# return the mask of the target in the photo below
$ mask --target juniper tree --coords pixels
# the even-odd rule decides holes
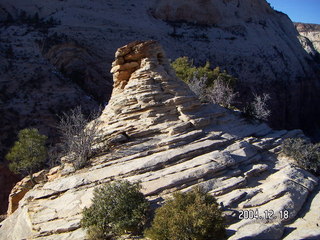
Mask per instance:
[[[10,170],[17,174],[29,175],[31,180],[33,184],[35,183],[32,175],[36,171],[43,165],[47,157],[47,150],[45,145],[47,138],[45,135],[41,135],[37,129],[33,128],[28,128],[20,131],[18,135],[18,139],[10,150],[6,156],[6,159],[10,162],[9,165]]]

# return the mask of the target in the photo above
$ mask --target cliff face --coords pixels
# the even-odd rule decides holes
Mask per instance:
[[[295,26],[300,35],[301,35],[307,38],[311,41],[313,46],[316,51],[320,52],[320,25],[316,24],[297,23],[294,23]]]
[[[272,112],[271,124],[279,128],[301,128],[314,131],[319,118],[320,107],[318,95],[320,85],[312,57],[303,49],[297,38],[298,33],[286,15],[273,11],[265,1],[252,0],[248,1],[228,0],[211,1],[153,0],[104,1],[96,0],[80,3],[76,0],[61,1],[37,0],[30,1],[18,0],[14,1],[2,0],[0,4],[0,64],[0,114],[5,117],[1,118],[0,157],[1,159],[13,142],[18,131],[26,127],[36,127],[53,139],[56,137],[55,125],[57,121],[56,115],[80,104],[85,109],[94,109],[100,104],[105,105],[109,99],[112,88],[112,77],[109,73],[115,50],[131,41],[153,39],[159,41],[164,47],[170,60],[182,56],[188,56],[194,59],[197,64],[209,60],[213,66],[220,66],[239,79],[238,89],[244,101],[251,100],[251,93],[270,92],[272,99],[270,105]]]
[[[237,26],[243,21],[259,21],[268,19],[271,16],[275,17],[276,13],[272,10],[266,1],[249,0],[243,2],[231,0],[214,1],[208,0],[190,0],[192,1],[176,0],[172,1],[168,0],[162,0],[157,2],[154,11],[155,16],[166,21],[177,22],[182,21],[194,24],[199,24],[215,26]]]
[[[94,188],[104,183],[119,179],[125,179],[131,181],[141,181],[144,194],[155,203],[161,204],[178,190],[187,191],[198,185],[203,187],[217,198],[227,219],[229,239],[240,239],[248,237],[254,239],[302,239],[310,237],[318,238],[320,234],[318,226],[320,220],[312,215],[318,207],[319,189],[317,189],[318,179],[309,173],[290,164],[292,160],[281,157],[281,142],[288,137],[303,136],[301,131],[274,131],[265,124],[258,123],[252,124],[241,118],[238,114],[215,105],[203,105],[183,82],[176,78],[160,45],[154,41],[132,43],[117,50],[113,68],[114,88],[109,104],[98,119],[100,132],[95,147],[105,152],[111,140],[116,143],[112,149],[90,160],[91,165],[76,172],[70,170],[67,164],[62,167],[53,169],[47,174],[44,182],[38,184],[24,196],[15,212],[1,223],[0,239],[85,239],[85,232],[80,227],[81,213],[84,207],[90,206]],[[259,211],[261,218],[249,219],[239,217],[242,210]],[[265,218],[265,211],[273,211],[272,220]],[[281,216],[282,211],[289,211],[285,218]],[[298,218],[304,216],[303,221]]]

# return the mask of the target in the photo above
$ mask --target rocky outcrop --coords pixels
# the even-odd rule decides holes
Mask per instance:
[[[306,37],[302,35],[299,35],[298,38],[301,44],[308,54],[309,54],[315,58],[319,55],[319,53],[315,48],[312,41]]]
[[[320,199],[320,192],[319,185],[316,190],[311,196],[309,199],[304,205],[298,216],[297,220],[292,223],[293,224],[288,225],[288,231],[289,229],[293,230],[293,232],[289,231],[288,232],[284,234],[284,240],[303,239],[318,239],[319,237],[319,233],[318,229],[320,224],[320,220],[317,214],[319,206],[318,204]],[[314,227],[317,226],[317,228]]]
[[[0,85],[0,123],[1,134],[0,139],[0,160],[4,156],[14,140],[19,130],[26,127],[37,127],[53,141],[58,137],[54,127],[58,120],[57,115],[78,105],[87,111],[97,108],[99,104],[105,105],[108,101],[112,90],[112,77],[109,73],[113,59],[113,53],[120,47],[132,41],[154,39],[162,44],[171,60],[181,56],[187,56],[194,59],[197,65],[210,60],[212,67],[219,66],[239,79],[238,90],[243,101],[252,101],[252,93],[270,92],[272,99],[269,103],[272,112],[271,124],[278,128],[303,128],[313,134],[318,127],[320,107],[318,94],[320,87],[312,57],[302,48],[297,38],[298,34],[288,17],[284,14],[273,11],[264,0],[249,0],[245,1],[231,0],[183,0],[168,1],[164,0],[133,0],[123,1],[111,0],[107,2],[98,0],[80,2],[76,0],[60,1],[47,1],[35,0],[31,2],[20,0],[2,0],[0,4],[0,72],[1,76]]]
[[[311,41],[314,48],[319,54],[320,52],[320,25],[316,24],[298,23],[294,23],[296,28],[300,35],[307,38]]]
[[[20,201],[29,190],[33,188],[34,184],[46,181],[47,179],[47,171],[43,170],[34,174],[33,175],[33,182],[29,176],[24,178],[20,181],[13,187],[9,196],[9,202],[8,206],[7,215],[11,215],[18,207]]]
[[[113,93],[108,105],[100,118],[103,134],[109,136],[117,132],[130,133],[129,138],[134,137],[153,134],[166,133],[173,135],[178,131],[194,126],[199,127],[209,123],[204,118],[197,117],[196,113],[190,114],[199,110],[200,102],[195,95],[190,95],[190,91],[186,84],[181,83],[177,78],[172,78],[174,74],[166,57],[160,46],[154,41],[147,42],[135,42],[119,49],[116,53],[116,59],[113,63],[112,73],[114,74],[114,88]]]
[[[98,119],[100,132],[95,147],[103,150],[110,138],[127,139],[104,154],[91,159],[91,165],[76,172],[69,172],[62,168],[53,169],[47,182],[38,184],[26,194],[19,204],[19,208],[1,224],[0,239],[85,239],[85,231],[80,228],[81,213],[84,207],[90,206],[94,188],[104,183],[121,179],[132,181],[141,181],[143,187],[142,192],[155,204],[161,205],[177,190],[186,191],[197,185],[203,187],[216,197],[227,220],[229,239],[280,239],[283,235],[288,239],[319,237],[320,233],[312,214],[303,218],[311,223],[300,225],[301,212],[307,212],[306,203],[312,202],[310,209],[316,209],[318,205],[317,201],[312,201],[318,190],[318,178],[307,172],[293,165],[291,160],[281,156],[281,143],[285,138],[303,136],[302,131],[274,131],[265,124],[257,122],[251,123],[240,117],[238,113],[230,111],[216,105],[201,104],[192,92],[183,82],[176,78],[160,45],[154,41],[135,42],[119,49],[116,54],[116,59],[113,64],[114,88],[109,104]],[[308,226],[308,232],[300,228]],[[293,226],[297,229],[290,233]]]

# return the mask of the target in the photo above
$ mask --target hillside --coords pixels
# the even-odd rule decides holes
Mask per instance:
[[[229,239],[293,239],[320,238],[319,218],[313,216],[319,207],[318,178],[304,170],[293,165],[291,160],[281,155],[281,142],[287,137],[303,137],[302,131],[274,131],[264,123],[250,122],[240,117],[239,114],[212,104],[201,104],[189,87],[176,77],[160,45],[156,41],[135,42],[118,49],[113,66],[114,89],[108,105],[98,119],[100,132],[95,145],[102,153],[90,161],[91,165],[76,172],[66,160],[62,166],[37,174],[43,180],[29,191],[19,203],[19,207],[1,224],[0,239],[14,240],[19,239],[85,239],[85,232],[80,227],[81,212],[84,207],[90,206],[94,188],[106,182],[122,179],[133,181],[141,181],[144,193],[153,204],[163,204],[176,190],[187,191],[194,186],[201,186],[216,197],[227,220]],[[244,211],[259,210],[261,218],[253,219],[241,219],[240,214]],[[17,185],[11,195],[11,204],[18,196],[26,181]],[[270,220],[264,217],[264,211],[274,211]],[[287,211],[286,218],[281,215],[282,211]],[[114,148],[107,147],[111,140]]]
[[[104,1],[100,0],[85,1],[73,0],[56,1],[48,0],[17,1],[0,0],[0,115],[0,129],[2,133],[0,137],[0,160],[15,140],[18,131],[26,127],[35,127],[40,129],[41,133],[48,135],[51,142],[57,141],[58,136],[55,128],[59,114],[80,104],[88,112],[100,105],[104,106],[108,103],[112,89],[111,64],[114,58],[113,53],[120,47],[133,41],[154,39],[161,43],[171,60],[181,56],[188,56],[194,59],[196,64],[204,64],[208,59],[213,67],[219,66],[238,78],[237,89],[240,93],[237,107],[242,107],[244,103],[252,100],[252,93],[269,92],[272,99],[269,104],[272,111],[270,123],[273,127],[280,129],[284,128],[289,129],[298,128],[306,130],[308,134],[317,135],[320,109],[318,93],[320,89],[318,70],[313,58],[301,45],[297,37],[298,33],[287,15],[274,11],[265,1],[255,0],[241,2],[237,0],[202,1],[198,0],[187,1],[145,0]]]

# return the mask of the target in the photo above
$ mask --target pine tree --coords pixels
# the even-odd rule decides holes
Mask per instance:
[[[45,135],[41,135],[38,130],[33,128],[25,129],[20,131],[18,135],[18,140],[14,144],[14,145],[6,156],[6,159],[10,162],[9,166],[10,170],[15,173],[25,175],[29,175],[32,183],[35,183],[32,174],[40,168],[45,161],[47,157],[47,150],[45,144],[47,138]]]

